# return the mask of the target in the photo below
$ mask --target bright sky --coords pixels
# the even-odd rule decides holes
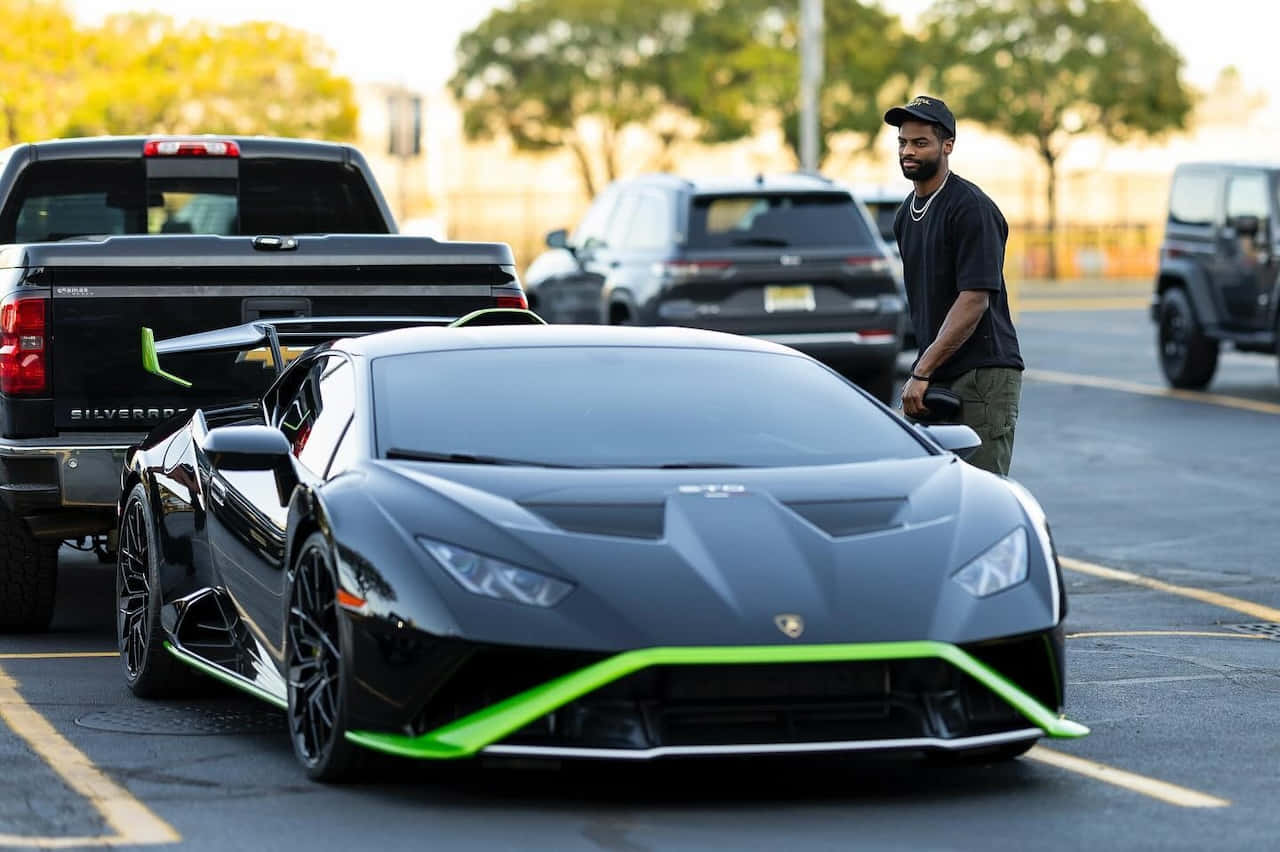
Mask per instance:
[[[252,19],[275,19],[320,35],[338,55],[338,70],[359,80],[397,82],[431,89],[443,83],[451,73],[455,46],[459,35],[479,23],[493,7],[506,4],[489,0],[344,0],[315,0],[306,4],[288,0],[67,0],[71,9],[85,21],[94,21],[109,13],[132,10],[157,10],[181,19],[191,18],[229,22]],[[1186,79],[1193,84],[1207,89],[1221,68],[1232,63],[1240,69],[1246,87],[1280,92],[1280,64],[1275,61],[1274,30],[1266,24],[1266,11],[1275,0],[1215,0],[1209,5],[1188,0],[1140,0],[1158,27],[1186,59]],[[927,5],[927,0],[882,0],[882,5],[909,20]]]

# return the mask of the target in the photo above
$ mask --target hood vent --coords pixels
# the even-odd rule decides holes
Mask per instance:
[[[902,524],[901,516],[907,504],[906,498],[886,499],[817,501],[785,503],[789,508],[829,535],[835,537],[851,536],[893,528]]]
[[[641,503],[629,504],[607,503],[552,503],[522,502],[522,506],[560,528],[572,532],[627,538],[660,539],[664,531],[664,503]]]

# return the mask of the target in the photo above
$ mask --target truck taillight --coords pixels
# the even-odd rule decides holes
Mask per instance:
[[[0,392],[12,395],[40,395],[48,392],[46,299],[42,297],[19,296],[15,294],[7,297],[0,304]]]
[[[496,306],[502,308],[509,308],[528,309],[528,300],[522,292],[520,295],[500,295],[496,297]]]
[[[149,140],[144,143],[143,157],[239,157],[240,151],[237,143],[229,140],[211,140],[190,139],[186,140]]]

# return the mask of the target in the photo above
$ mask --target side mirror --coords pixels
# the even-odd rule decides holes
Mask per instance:
[[[292,448],[288,440],[279,430],[263,425],[229,426],[213,429],[206,435],[201,448],[215,470],[236,471],[269,471],[274,474],[280,506],[287,506],[298,479],[292,463]]]
[[[924,433],[943,449],[954,453],[963,459],[969,458],[981,445],[981,438],[970,426],[953,424],[928,426],[921,424]]]
[[[1258,216],[1246,215],[1234,217],[1228,221],[1238,236],[1245,237],[1256,237],[1260,229],[1260,222]]]
[[[568,233],[566,229],[561,228],[549,232],[546,236],[545,241],[548,247],[556,249],[563,249],[573,251],[568,242]]]

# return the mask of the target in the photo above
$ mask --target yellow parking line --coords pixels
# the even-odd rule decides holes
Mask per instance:
[[[111,780],[22,698],[13,679],[0,668],[0,720],[50,766],[69,788],[88,799],[115,834],[98,837],[23,837],[0,834],[0,845],[54,848],[88,845],[93,846],[144,845],[175,843],[181,841],[181,836],[126,790]]]
[[[1172,631],[1150,630],[1132,630],[1130,631],[1097,631],[1066,634],[1066,639],[1113,637],[1179,636],[1237,639],[1267,640],[1266,636],[1255,634],[1234,633],[1206,631]]]
[[[58,659],[103,658],[119,656],[119,652],[112,651],[110,652],[62,652],[0,653],[0,660],[20,660],[29,659],[33,660]]]
[[[1280,609],[1275,608],[1214,592],[1197,588],[1172,584],[1134,573],[1098,565],[1067,557],[1059,557],[1063,568],[1085,574],[1140,586],[1188,598],[1241,613],[1266,622],[1280,622]]]
[[[1149,396],[1168,398],[1264,413],[1280,415],[1280,404],[1246,398],[1161,387],[1105,377],[1048,370],[1026,370],[1023,377],[1029,380],[1077,386],[1092,387]]]
[[[1186,808],[1218,808],[1230,806],[1230,801],[1166,782],[1039,746],[1035,746],[1026,753],[1027,758],[1078,774],[1173,805]]]
[[[1151,297],[1121,296],[1028,298],[1024,296],[1019,302],[1019,312],[1122,310],[1149,307]]]

